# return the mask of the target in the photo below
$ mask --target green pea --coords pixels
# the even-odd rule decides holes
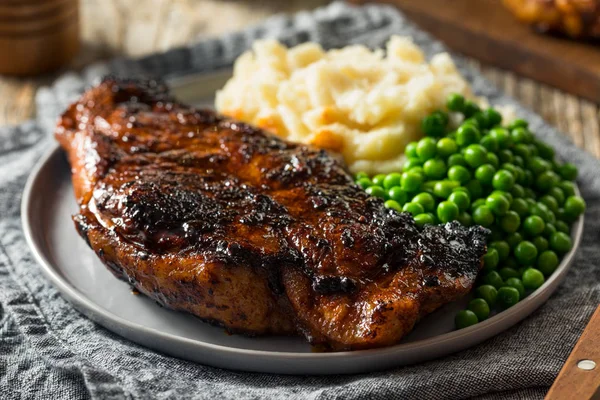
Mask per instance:
[[[366,177],[365,177],[358,179],[356,182],[363,190],[369,188],[367,187],[373,186],[373,183],[370,178]]]
[[[556,228],[556,231],[565,233],[566,234],[570,234],[570,228],[568,224],[567,224],[563,221],[556,221],[554,224]],[[552,236],[551,234],[550,237]]]
[[[527,193],[528,188],[530,192],[535,193],[528,187],[532,185],[534,181],[534,177],[533,173],[529,170],[525,170],[524,172],[522,181],[519,183],[527,187],[525,189]]]
[[[518,184],[515,184],[512,189],[510,193],[513,195],[513,198],[521,198],[525,197],[525,190],[522,185]]]
[[[419,215],[417,214],[422,214],[425,212],[423,207],[421,204],[415,203],[406,203],[402,208],[402,212],[407,212],[414,216]]]
[[[506,281],[511,278],[516,278],[520,277],[520,276],[517,270],[513,268],[509,267],[504,267],[499,270],[499,273],[501,277],[504,281]]]
[[[486,200],[484,199],[476,199],[471,205],[471,211],[473,211],[480,206],[484,206],[486,204]]]
[[[461,310],[456,314],[455,319],[455,324],[457,329],[462,329],[477,324],[479,321],[476,315],[473,311],[469,310]]]
[[[510,191],[498,190],[493,190],[489,195],[489,196],[494,195],[498,195],[503,197],[507,199],[510,205],[513,202],[514,198]]]
[[[554,148],[546,143],[539,141],[538,140],[535,144],[541,157],[547,160],[551,160],[555,157],[555,152]]]
[[[450,167],[458,165],[465,167],[469,166],[468,165],[462,154],[456,153],[458,154],[452,154],[450,157],[449,155],[447,163],[449,167]]]
[[[502,116],[496,109],[492,108],[487,108],[484,112],[485,115],[488,122],[489,126],[493,126],[500,125],[502,121]]]
[[[527,168],[532,171],[534,175],[538,175],[542,173],[551,169],[551,165],[547,161],[542,159],[541,157],[533,156],[528,159],[527,160]]]
[[[551,188],[548,192],[548,195],[552,196],[556,200],[559,207],[563,205],[565,201],[566,197],[563,190],[560,187],[556,186]]]
[[[384,199],[388,196],[387,195],[385,191],[382,187],[378,186],[370,186],[365,190],[369,195],[377,197]]]
[[[470,144],[464,151],[464,156],[467,163],[470,167],[475,168],[487,162],[487,150],[482,146],[478,144]]]
[[[434,224],[435,222],[431,214],[427,213],[424,213],[414,216],[415,223],[419,226],[423,226],[427,224]]]
[[[525,120],[518,118],[513,121],[508,125],[508,129],[523,128],[528,128],[528,122]]]
[[[518,214],[520,218],[524,218],[529,212],[529,207],[527,203],[524,199],[520,198],[515,198],[511,204],[510,209]]]
[[[480,145],[484,147],[489,152],[496,152],[499,150],[499,146],[496,140],[492,137],[488,135],[487,135],[480,139]]]
[[[364,178],[369,178],[369,176],[366,172],[360,171],[362,172],[358,172],[355,176],[355,180],[358,180]]]
[[[420,174],[410,171],[412,172],[403,172],[401,180],[401,185],[402,189],[408,192],[414,192],[418,190],[423,181],[423,176]]]
[[[433,192],[436,197],[447,199],[455,188],[459,186],[459,183],[457,182],[446,180],[442,180],[444,181],[439,181],[434,184]]]
[[[510,286],[503,286],[498,289],[498,293],[497,300],[498,303],[502,309],[506,309],[512,307],[520,301],[520,295],[518,289]]]
[[[450,201],[444,201],[438,204],[437,211],[437,216],[441,223],[446,223],[455,220],[459,214],[459,210],[458,206],[454,203]]]
[[[498,127],[490,130],[489,133],[490,136],[495,139],[501,149],[505,149],[509,147],[511,143],[511,139],[509,131],[504,128]]]
[[[428,136],[437,137],[443,136],[445,132],[446,121],[444,119],[440,114],[434,113],[427,116],[422,120],[421,127],[422,131]]]
[[[457,205],[460,211],[464,211],[467,210],[470,204],[470,198],[467,192],[461,191],[456,191],[452,193],[451,193],[449,197],[448,198],[449,201]]]
[[[517,246],[517,245],[523,241],[523,239],[522,235],[518,232],[514,232],[505,236],[504,240],[507,242],[510,247],[510,248],[514,250]]]
[[[431,194],[423,192],[425,193],[420,193],[413,197],[412,202],[415,203],[421,204],[426,212],[430,212],[434,211],[435,207],[435,200],[434,198]]]
[[[551,159],[550,162],[552,166],[553,171],[554,171],[560,175],[560,167],[564,164],[559,161],[555,159]]]
[[[514,254],[518,262],[522,265],[531,265],[536,260],[538,253],[537,249],[533,243],[529,241],[523,241],[518,244],[514,250]]]
[[[472,218],[470,214],[466,212],[460,212],[457,218],[456,219],[461,225],[466,226],[471,226],[472,224]]]
[[[491,271],[487,273],[486,273],[483,278],[483,282],[486,284],[491,285],[498,289],[504,285],[504,282],[501,277],[497,271]]]
[[[525,172],[523,168],[516,166],[515,167],[515,173],[514,171],[515,179],[515,184],[519,184],[520,185],[524,184],[526,180],[525,176]]]
[[[424,170],[422,166],[413,166],[407,171],[403,171],[406,172],[412,172],[420,174],[423,176],[425,176],[425,174]]]
[[[438,156],[446,158],[453,154],[455,154],[458,150],[458,146],[454,140],[447,137],[445,137],[438,140],[437,145],[437,152]]]
[[[436,147],[437,145],[435,139],[429,137],[425,137],[418,142],[417,147],[417,154],[419,158],[424,161],[433,158],[436,154]]]
[[[567,253],[571,250],[572,246],[572,242],[570,236],[563,232],[556,232],[551,236],[549,241],[550,245],[550,248],[560,255]]]
[[[498,156],[496,154],[489,152],[488,151],[487,157],[488,161],[487,162],[495,168],[497,169],[499,167],[500,163]]]
[[[471,300],[468,305],[468,309],[474,313],[477,317],[479,321],[485,320],[489,316],[490,312],[490,308],[488,304],[484,299],[480,298],[476,298]]]
[[[436,214],[430,213],[425,213],[427,214],[432,218],[430,219],[434,222],[432,223],[435,224],[439,223],[439,222],[436,216],[434,215]]]
[[[449,116],[447,112],[440,110],[436,110],[438,111],[434,111],[431,115],[438,115],[443,121],[445,125],[448,124],[449,120]]]
[[[505,149],[498,151],[498,156],[500,163],[512,163],[514,160],[514,156],[511,150]]]
[[[546,217],[545,222],[550,223],[555,223],[557,218],[555,213],[550,210],[546,207],[547,211],[548,209]]]
[[[446,166],[445,162],[441,159],[435,158],[437,159],[430,159],[425,162],[423,166],[425,174],[428,178],[433,179],[440,179],[446,176]]]
[[[549,248],[549,243],[547,239],[542,236],[538,236],[534,238],[533,237],[532,242],[536,247],[538,251],[538,254],[540,254]]]
[[[497,290],[494,286],[490,285],[480,285],[476,290],[476,295],[480,298],[484,299],[488,304],[490,308],[495,306],[496,302],[497,294]]]
[[[497,194],[492,194],[486,198],[486,203],[487,207],[497,216],[502,216],[506,214],[509,209],[510,205],[509,201],[504,196]]]
[[[448,95],[448,97],[446,103],[447,108],[451,111],[457,112],[461,112],[464,110],[465,104],[465,100],[463,96],[459,94],[455,93]]]
[[[406,157],[411,158],[418,158],[417,149],[417,147],[418,143],[414,141],[409,143],[408,143],[405,149],[405,153]]]
[[[495,189],[506,191],[510,191],[515,184],[515,180],[514,175],[510,172],[504,169],[500,169],[500,170],[496,172],[493,178],[492,184]]]
[[[470,100],[466,100],[464,105],[463,112],[466,118],[469,118],[479,112],[480,112],[480,108],[477,104]]]
[[[520,218],[519,214],[514,211],[507,211],[505,215],[500,218],[500,224],[503,230],[508,233],[512,233],[517,231],[520,225]]]
[[[489,123],[487,119],[487,116],[482,112],[477,112],[470,118],[477,121],[477,125],[481,130],[489,128]]]
[[[457,165],[450,167],[448,171],[448,178],[453,181],[460,182],[461,184],[469,182],[471,178],[471,175],[468,169],[463,166]]]
[[[417,158],[410,157],[405,160],[401,169],[405,172],[417,167],[421,166],[423,164],[421,160]]]
[[[523,157],[519,155],[515,155],[513,158],[513,164],[516,166],[523,168],[525,165],[525,163]]]
[[[569,196],[566,200],[564,204],[564,210],[565,214],[570,220],[574,220],[582,214],[584,213],[586,206],[584,199],[578,196]]]
[[[373,184],[377,186],[383,187],[383,183],[387,175],[385,174],[376,174],[372,179]]]
[[[490,164],[485,164],[478,167],[475,172],[475,178],[482,184],[487,186],[491,186],[493,178],[497,170]]]
[[[471,195],[471,198],[479,198],[483,196],[483,188],[481,184],[478,180],[472,179],[472,180],[468,182],[465,186]]]
[[[551,275],[555,271],[559,264],[559,259],[557,255],[554,251],[550,250],[545,250],[547,251],[542,252],[538,258],[537,263],[538,270],[542,272],[546,277]]]
[[[530,208],[530,213],[537,216],[541,217],[545,222],[549,222],[553,223],[553,219],[555,219],[554,215],[551,211],[545,204],[538,202],[535,205]]]
[[[470,198],[470,194],[467,188],[462,186],[458,186],[452,189],[453,192],[461,191],[467,193],[469,196]]]
[[[516,289],[519,293],[519,298],[524,298],[525,296],[525,288],[520,278],[521,277],[511,277],[506,280],[506,286],[512,287]]]
[[[501,240],[499,241],[494,241],[490,243],[490,247],[496,249],[499,255],[500,261],[502,262],[507,260],[510,254],[510,248],[509,244],[505,241]]]
[[[545,223],[544,231],[542,233],[545,238],[548,238],[557,231],[555,224],[549,223]]]
[[[474,222],[479,225],[486,227],[488,227],[492,225],[494,221],[494,215],[488,207],[484,205],[485,206],[480,206],[474,210],[472,217]]]
[[[516,166],[510,162],[505,162],[499,167],[502,169],[504,169],[510,172],[514,175],[516,176],[517,172]]]
[[[544,220],[539,216],[535,215],[531,215],[524,220],[523,226],[525,231],[530,237],[534,237],[541,234],[544,230],[545,224]]]
[[[474,143],[478,143],[480,139],[480,135],[479,130],[475,126],[471,124],[467,124],[463,123],[457,130],[456,136],[456,140],[457,144],[461,147],[465,147]]]
[[[399,186],[395,186],[391,188],[390,188],[388,192],[388,197],[393,200],[397,202],[398,204],[403,205],[407,202],[408,196],[406,192]]]
[[[488,271],[495,270],[497,267],[499,263],[499,256],[498,251],[494,248],[489,248],[487,252],[483,257],[483,259],[484,271]]]
[[[531,137],[531,133],[525,128],[519,127],[520,128],[515,128],[511,130],[511,138],[513,143],[518,144],[525,144],[530,142]],[[529,154],[529,150],[527,153]]]
[[[533,143],[529,145],[530,147],[530,151],[532,156],[535,157],[539,156],[539,152],[537,147]]]
[[[384,178],[383,183],[383,187],[388,190],[395,186],[399,186],[401,184],[401,180],[402,176],[400,173],[390,173]]]
[[[545,281],[544,274],[537,269],[533,268],[527,268],[523,273],[522,277],[522,281],[525,288],[531,290],[535,290],[541,286],[542,286]]]
[[[576,196],[575,185],[573,182],[565,181],[561,181],[558,186],[563,190],[565,197]]]
[[[542,192],[546,192],[556,185],[560,182],[560,177],[553,171],[545,171],[538,175],[535,182],[535,185],[538,190]]]
[[[541,197],[540,197],[539,201],[547,206],[551,211],[555,213],[558,212],[559,206],[557,200],[552,196],[548,194]]]
[[[568,181],[573,181],[577,178],[578,170],[576,166],[574,164],[570,163],[566,163],[559,167],[559,173],[562,178]]]
[[[399,212],[402,212],[402,208],[400,204],[394,200],[387,200],[384,204],[386,208],[393,209]]]

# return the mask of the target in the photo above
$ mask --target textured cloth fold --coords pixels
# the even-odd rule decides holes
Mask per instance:
[[[21,226],[20,203],[25,181],[34,164],[52,144],[51,132],[54,120],[64,107],[100,76],[108,73],[128,76],[151,75],[167,78],[228,67],[258,37],[275,37],[290,45],[309,40],[320,42],[327,48],[343,46],[350,43],[362,43],[374,47],[381,47],[392,34],[410,35],[428,56],[444,50],[443,46],[413,26],[395,9],[384,6],[352,7],[343,3],[336,3],[313,12],[275,17],[251,29],[136,60],[119,59],[89,67],[81,73],[69,73],[37,93],[38,119],[18,126],[0,129],[0,399],[52,398],[57,399],[185,398],[232,399],[268,398],[277,399],[304,398],[385,399],[389,398],[452,399],[481,396],[487,399],[504,398],[543,398],[600,300],[599,238],[600,216],[600,163],[590,155],[578,149],[563,136],[527,110],[520,110],[520,115],[530,120],[532,129],[537,135],[555,146],[560,156],[577,164],[580,169],[579,183],[588,205],[583,241],[565,282],[545,305],[521,323],[480,345],[448,357],[417,365],[370,374],[320,377],[286,376],[226,371],[166,356],[125,340],[82,316],[66,301],[42,274],[26,244]],[[480,95],[488,97],[492,104],[517,104],[489,84],[460,57],[455,56],[458,67]]]

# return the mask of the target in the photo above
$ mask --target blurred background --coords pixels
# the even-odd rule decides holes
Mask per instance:
[[[470,62],[495,84],[541,115],[570,137],[579,146],[600,158],[600,46],[594,36],[600,34],[600,0],[385,0],[401,8],[411,19],[442,40],[454,50],[470,57]],[[35,116],[34,98],[37,87],[51,83],[59,74],[72,69],[77,70],[92,62],[120,55],[136,57],[182,45],[198,39],[244,28],[277,13],[314,9],[330,2],[323,0],[1,0],[0,9],[0,126],[18,123]],[[363,3],[367,1],[355,0],[351,3]],[[47,38],[54,35],[54,43]]]

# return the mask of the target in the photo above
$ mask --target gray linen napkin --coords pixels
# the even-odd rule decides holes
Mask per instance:
[[[597,246],[600,222],[600,163],[576,147],[530,111],[522,110],[521,116],[528,118],[537,135],[554,145],[561,156],[577,164],[580,169],[579,183],[588,205],[583,243],[565,282],[546,304],[520,324],[478,346],[454,355],[418,365],[364,375],[318,377],[284,376],[226,371],[169,357],[124,340],[80,315],[42,275],[25,242],[21,228],[19,205],[25,180],[34,163],[51,144],[51,128],[55,117],[72,99],[99,76],[108,72],[132,76],[147,74],[169,77],[226,67],[258,37],[276,37],[290,44],[311,40],[320,42],[326,47],[338,47],[350,43],[363,43],[373,47],[382,45],[391,34],[411,35],[428,55],[444,50],[442,46],[408,22],[393,8],[382,6],[354,8],[340,2],[310,13],[276,17],[252,29],[137,60],[118,60],[89,68],[81,74],[68,74],[38,94],[38,120],[15,127],[0,129],[0,398],[18,399],[43,398],[77,399],[82,398],[230,398],[239,399],[262,398],[284,399],[297,398],[380,398],[456,399],[477,396],[485,398],[543,398],[600,300],[600,270],[597,266],[600,252]],[[472,82],[478,94],[488,96],[494,104],[515,104],[468,67],[463,58],[455,57],[462,73]]]

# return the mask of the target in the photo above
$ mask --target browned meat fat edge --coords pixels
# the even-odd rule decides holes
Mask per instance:
[[[456,223],[418,228],[411,216],[386,209],[381,200],[369,196],[354,184],[342,161],[324,151],[308,146],[290,143],[254,127],[176,102],[161,82],[108,78],[82,95],[59,119],[55,136],[68,155],[72,170],[74,191],[81,210],[73,217],[78,231],[113,274],[166,307],[189,313],[234,332],[256,335],[303,335],[311,342],[334,350],[371,348],[396,344],[423,316],[469,292],[480,269],[487,231],[479,227],[465,228]]]

